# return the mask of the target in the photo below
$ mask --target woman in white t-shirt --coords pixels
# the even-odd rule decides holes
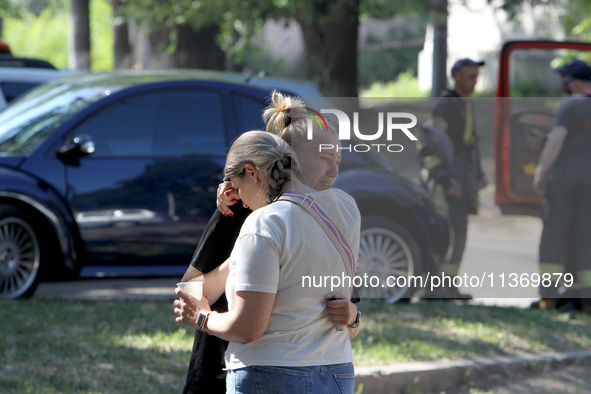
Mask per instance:
[[[205,292],[212,308],[220,312],[227,311],[227,298],[222,295],[227,277],[227,263],[220,264],[229,257],[243,222],[252,211],[243,207],[238,194],[233,190],[229,181],[225,181],[218,186],[216,205],[219,209],[208,222],[190,265],[183,277],[183,281],[205,279]],[[331,187],[339,175],[340,152],[334,149],[326,150],[321,152],[297,149],[307,147],[308,122],[313,114],[320,121],[319,115],[307,109],[302,99],[274,91],[270,103],[263,113],[267,131],[280,137],[289,143],[295,141],[292,150],[298,155],[300,168],[305,171],[305,183],[317,190],[324,190]],[[202,393],[221,394],[226,392],[226,374],[224,357],[228,342],[196,330],[187,377],[183,393]],[[358,315],[358,310],[354,302],[358,302],[358,298],[348,299],[343,297],[326,301],[326,308],[329,318],[333,324],[345,326]],[[338,144],[338,130],[329,122],[319,122],[312,123],[314,137],[313,142],[317,148],[321,144]],[[209,292],[211,283],[215,284],[215,292]]]
[[[335,282],[332,278],[344,278],[347,274],[342,256],[313,216],[301,207],[286,201],[273,201],[285,191],[304,193],[311,198],[340,231],[356,260],[359,246],[360,214],[353,198],[344,192],[331,188],[329,182],[296,171],[296,159],[286,142],[269,133],[253,131],[244,134],[235,141],[228,155],[225,172],[243,202],[254,211],[245,221],[230,257],[230,273],[225,288],[229,303],[229,313],[211,312],[206,299],[199,301],[177,288],[180,300],[175,301],[177,321],[230,341],[226,355],[227,393],[307,393],[334,392],[353,393],[354,381],[353,361],[350,340],[358,332],[359,318],[348,322],[348,330],[339,330],[328,318],[325,304],[330,290],[348,298],[352,295],[345,280],[331,289]],[[301,150],[302,159],[310,161],[319,144],[308,143]],[[321,137],[332,139],[336,148],[339,140],[325,132]],[[300,182],[299,178],[315,184],[313,188]],[[316,186],[327,183],[325,189]]]

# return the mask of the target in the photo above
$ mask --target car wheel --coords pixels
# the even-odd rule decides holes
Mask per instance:
[[[31,296],[39,283],[39,278],[41,251],[38,234],[34,231],[26,215],[20,210],[14,207],[2,206],[0,210],[0,298],[26,298]]]
[[[421,255],[418,243],[412,235],[400,224],[390,219],[374,216],[362,217],[359,258],[356,276],[367,274],[367,278],[377,277],[372,283],[368,278],[369,285],[365,284],[359,293],[362,298],[381,298],[391,302],[408,301],[416,289],[408,278],[419,275],[422,271],[421,262]],[[392,286],[393,282],[400,286]]]

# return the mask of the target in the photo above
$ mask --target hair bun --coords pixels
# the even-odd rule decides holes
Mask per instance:
[[[300,98],[284,95],[280,92],[276,90],[272,92],[271,103],[263,113],[263,118],[266,124],[266,131],[275,134],[289,142],[289,139],[284,138],[284,134],[288,131],[289,126],[295,121],[303,117],[306,111],[305,105]]]

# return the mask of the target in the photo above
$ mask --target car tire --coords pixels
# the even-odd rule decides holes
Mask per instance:
[[[359,257],[356,276],[367,275],[369,285],[365,284],[359,291],[359,295],[363,298],[382,298],[392,303],[409,301],[416,289],[413,285],[409,285],[411,281],[405,279],[406,287],[389,286],[390,278],[418,276],[422,274],[421,254],[418,242],[402,225],[390,219],[376,216],[367,216],[362,218]],[[378,281],[374,280],[373,284],[369,281],[371,277],[378,277],[379,285],[375,286]],[[396,283],[404,281],[400,278]]]
[[[39,284],[41,255],[41,250],[39,234],[35,232],[31,218],[18,208],[10,206],[0,206],[0,298],[27,298],[31,296]]]

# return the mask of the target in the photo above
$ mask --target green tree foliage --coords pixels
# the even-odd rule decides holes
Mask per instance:
[[[169,37],[169,46],[167,50],[172,53],[176,48],[180,28],[184,25],[189,25],[195,29],[204,28],[213,25],[219,25],[220,29],[218,44],[223,50],[239,60],[245,54],[250,39],[268,18],[292,17],[286,13],[288,1],[265,0],[261,1],[247,0],[121,0],[120,16],[135,21],[150,33],[157,33],[166,32]]]
[[[11,47],[12,53],[16,56],[41,58],[49,61],[59,68],[67,68],[68,60],[67,42],[68,26],[68,14],[62,0],[51,0],[51,4],[42,9],[36,9],[36,13],[24,8],[4,19],[4,37]]]
[[[589,16],[589,10],[591,6],[591,0],[572,0],[566,5],[565,10],[561,18],[562,25],[567,33],[567,39],[571,40],[591,42],[591,16]]]
[[[360,87],[365,88],[369,87],[372,83],[377,82],[385,83],[396,80],[400,74],[408,72],[415,76],[418,69],[418,54],[422,49],[422,45],[418,45],[406,46],[402,45],[398,48],[371,50],[366,50],[359,52],[358,56],[359,70],[359,83]],[[397,26],[389,31],[387,37],[387,42],[401,42],[424,37],[424,33],[426,25],[426,21],[419,18],[412,18],[405,23]],[[366,44],[379,43],[375,38],[369,37]],[[411,25],[415,26],[419,24],[419,28],[410,29]]]
[[[303,76],[318,80],[324,88],[331,84],[338,89],[340,85],[356,84],[356,76],[350,78],[351,70],[339,70],[342,65],[352,63],[357,64],[356,42],[352,42],[356,36],[339,34],[339,29],[344,29],[340,19],[353,18],[362,19],[368,16],[376,18],[388,18],[400,14],[418,17],[426,21],[431,5],[431,0],[181,0],[121,0],[121,18],[133,20],[139,27],[167,39],[158,41],[166,46],[161,49],[171,54],[177,49],[181,29],[188,26],[198,29],[214,26],[219,29],[217,44],[235,63],[243,63],[257,51],[253,46],[251,38],[260,30],[266,20],[297,20],[304,28],[306,53],[305,64],[292,66],[305,70]],[[4,18],[4,36],[16,54],[46,58],[62,68],[67,66],[67,37],[69,33],[68,0],[0,0],[0,17]],[[113,62],[112,47],[113,43],[112,22],[109,0],[91,0],[91,30],[93,70],[107,70],[112,68]],[[410,59],[418,48],[403,50],[391,50],[381,53],[362,53],[359,60],[360,67],[367,69],[374,68],[377,80],[385,80],[390,72],[393,80],[398,72],[414,68]],[[524,0],[504,0],[500,7],[515,16]],[[531,4],[555,4],[559,0],[532,0]],[[588,5],[591,0],[576,0],[568,3]],[[405,38],[403,32],[392,35],[394,40]],[[362,70],[362,84],[371,83]],[[587,15],[583,5],[576,14]],[[272,53],[259,58],[274,60]],[[575,18],[570,22],[574,26],[582,21]],[[341,12],[345,9],[349,10],[347,14]]]
[[[19,56],[41,58],[49,61],[59,68],[68,68],[68,37],[70,25],[68,4],[67,0],[31,0],[22,3],[23,7],[19,8],[13,7],[10,12],[5,14],[3,38],[8,42],[14,55]],[[103,71],[113,69],[113,57],[112,53],[113,39],[111,17],[111,8],[108,0],[91,0],[91,34],[92,62],[94,71]],[[31,9],[25,7],[25,3],[31,3]],[[6,2],[11,0],[0,0]]]
[[[13,17],[18,17],[20,13],[21,8],[19,4],[19,3],[14,0],[0,0],[0,17],[4,18]]]
[[[408,17],[416,17],[425,18],[430,11],[432,0],[399,0],[395,1],[381,0],[362,0],[361,5],[360,14],[362,18],[368,16],[379,19],[389,19],[396,15],[404,15]]]
[[[429,5],[429,0],[403,0],[395,2],[382,0],[200,0],[121,0],[121,16],[134,20],[153,34],[166,34],[168,38],[165,42],[169,53],[174,53],[179,43],[179,33],[183,25],[189,25],[196,29],[201,29],[214,24],[219,25],[218,46],[230,57],[234,63],[241,64],[248,60],[253,61],[252,53],[257,51],[253,47],[251,38],[261,29],[265,21],[272,19],[285,21],[296,20],[302,28],[306,50],[305,63],[299,67],[305,71],[305,77],[317,80],[324,92],[330,95],[356,95],[357,83],[357,31],[360,19],[367,15],[388,18],[397,13],[406,12],[417,15],[424,15]]]
[[[497,7],[507,13],[509,19],[511,20],[516,19],[519,12],[523,4],[526,3],[533,7],[534,6],[543,5],[547,6],[556,5],[561,5],[564,3],[560,0],[505,0]],[[486,0],[490,4],[497,4],[497,0]],[[468,0],[462,0],[465,2]]]
[[[93,71],[105,71],[112,70],[114,65],[113,44],[113,30],[112,11],[109,0],[91,0],[90,5],[90,16],[91,48],[91,62]]]

